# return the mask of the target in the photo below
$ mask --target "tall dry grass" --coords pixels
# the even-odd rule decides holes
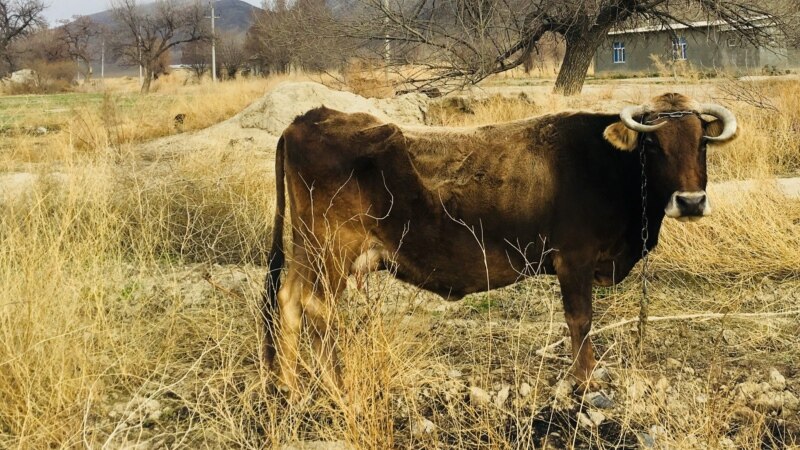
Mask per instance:
[[[153,84],[153,94],[142,95],[130,90],[136,86],[130,82],[109,81],[106,88],[100,86],[97,91],[68,94],[66,105],[48,106],[48,96],[28,96],[29,110],[5,124],[7,139],[1,139],[0,146],[7,150],[0,154],[0,170],[14,170],[25,164],[47,164],[64,162],[68,159],[96,155],[156,138],[202,129],[231,117],[260,97],[271,87],[290,77],[256,78],[242,78],[215,85],[208,81],[186,85],[179,75],[162,77]],[[43,135],[34,131],[43,126],[50,131]],[[181,124],[175,120],[179,114],[184,116]],[[51,112],[57,106],[58,113]]]
[[[77,113],[58,135],[46,137],[47,154],[36,156],[33,136],[13,136],[21,149],[4,157],[4,167],[27,167],[41,177],[24,195],[0,199],[0,448],[276,448],[297,440],[331,440],[353,448],[531,448],[556,429],[560,442],[610,448],[637,440],[637,433],[647,429],[664,448],[719,448],[730,435],[741,448],[757,448],[774,422],[763,414],[747,422],[735,415],[739,402],[719,385],[754,375],[766,365],[789,364],[797,355],[796,322],[777,320],[653,323],[643,357],[627,327],[596,336],[602,359],[613,371],[620,410],[601,432],[574,424],[574,413],[557,405],[571,400],[552,395],[568,364],[535,351],[562,338],[559,292],[554,281],[546,276],[450,305],[380,274],[370,277],[367,292],[349,291],[338,312],[343,325],[337,338],[342,350],[347,398],[328,391],[309,357],[302,368],[305,397],[289,406],[271,391],[272,381],[261,362],[259,300],[275,190],[263,157],[229,148],[190,152],[169,161],[168,171],[141,164],[132,142],[168,133],[159,122],[179,110],[199,111],[204,106],[217,111],[202,120],[222,120],[265,85],[233,85],[212,92],[208,87],[165,86],[174,96],[192,98],[169,112],[154,111],[144,102],[126,112],[116,103],[100,107],[119,112],[118,119],[91,109]],[[798,288],[800,202],[788,202],[767,188],[742,200],[717,205],[717,215],[696,224],[668,223],[654,258],[651,314],[667,315],[707,311],[761,312],[789,309]],[[777,94],[775,101],[791,110],[778,117],[742,105],[736,108],[744,126],[740,147],[722,148],[710,163],[714,179],[794,172],[790,148],[796,140],[793,118],[800,106]],[[526,99],[473,101],[470,112],[438,112],[440,123],[461,124],[511,119],[564,106]],[[605,324],[636,315],[637,282],[635,273],[626,284],[597,292],[596,323]],[[470,400],[470,386],[495,393],[510,385],[512,394],[500,409]],[[698,377],[689,377],[683,367],[668,370],[662,363],[669,356],[698,369]],[[724,329],[741,337],[740,347],[726,347],[718,338]],[[765,285],[785,294],[755,295]],[[794,92],[795,85],[780,85],[775,92]],[[532,388],[528,396],[517,393],[524,382]],[[558,347],[555,356],[565,358],[569,349]],[[777,132],[779,146],[766,137]],[[784,282],[761,284],[764,277]],[[114,142],[115,127],[124,138]]]

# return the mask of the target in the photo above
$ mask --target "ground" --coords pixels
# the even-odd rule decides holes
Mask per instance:
[[[319,382],[317,368],[307,352],[303,370],[304,396],[290,404],[273,390],[274,380],[261,362],[259,305],[274,197],[274,145],[281,127],[312,104],[369,111],[402,122],[456,125],[503,120],[573,107],[612,111],[665,91],[678,91],[711,102],[722,91],[717,83],[669,79],[631,82],[616,80],[591,84],[581,98],[550,97],[546,80],[498,80],[470,93],[431,103],[418,97],[395,100],[369,100],[311,85],[270,85],[243,114],[218,113],[224,121],[211,127],[173,128],[172,111],[158,113],[159,124],[139,138],[112,140],[114,127],[81,125],[71,119],[44,135],[30,135],[40,116],[20,121],[2,138],[0,188],[0,448],[85,447],[132,448],[547,448],[790,448],[800,447],[800,207],[795,182],[773,183],[775,176],[797,176],[798,108],[795,102],[798,80],[768,80],[756,85],[781,112],[774,114],[743,102],[727,102],[738,114],[744,131],[737,144],[710,151],[711,195],[717,214],[696,224],[668,223],[648,271],[650,323],[644,341],[638,343],[636,329],[643,273],[638,267],[621,286],[595,289],[594,341],[600,360],[601,389],[585,396],[573,395],[558,284],[552,277],[534,277],[510,287],[449,302],[380,273],[370,275],[363,292],[351,286],[338,308],[340,346],[345,368],[344,393],[332,392]],[[0,98],[0,111],[22,111],[39,101]],[[67,97],[95,116],[96,93]],[[128,117],[156,115],[137,103]],[[83,144],[69,139],[79,134],[105,137]],[[18,150],[35,138],[40,153]],[[65,100],[49,97],[40,101],[59,106]]]

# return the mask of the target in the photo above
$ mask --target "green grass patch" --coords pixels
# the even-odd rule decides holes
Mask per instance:
[[[35,127],[62,124],[68,123],[76,110],[87,109],[93,110],[102,108],[104,100],[104,95],[108,95],[116,107],[123,111],[128,110],[140,109],[145,111],[163,107],[176,99],[175,95],[165,95],[151,94],[147,96],[136,94],[71,93],[63,94],[4,96],[0,97],[0,128],[29,127]]]

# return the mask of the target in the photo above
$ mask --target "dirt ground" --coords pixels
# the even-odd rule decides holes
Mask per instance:
[[[641,350],[636,344],[636,322],[620,323],[622,318],[635,318],[639,284],[634,278],[614,291],[596,291],[595,342],[601,361],[602,390],[582,397],[573,395],[568,376],[569,349],[560,343],[565,335],[557,282],[551,277],[534,278],[514,286],[453,303],[401,283],[384,274],[371,275],[366,292],[353,292],[340,304],[344,330],[339,339],[346,364],[358,365],[360,351],[373,340],[372,329],[378,321],[395,357],[407,360],[387,384],[396,388],[385,393],[360,376],[348,377],[353,402],[368,410],[382,404],[393,418],[391,440],[382,441],[398,448],[473,448],[477,447],[550,448],[792,448],[800,443],[799,401],[800,369],[797,364],[800,330],[796,314],[707,313],[716,297],[735,296],[757,304],[800,304],[800,281],[782,282],[766,279],[743,292],[735,287],[713,286],[698,280],[674,280],[653,274],[650,294],[652,322]],[[214,379],[230,367],[209,355],[167,386],[155,381],[134,392],[111,392],[91,406],[90,429],[113,447],[157,448],[231,446],[232,442],[186,429],[189,424],[212,420],[211,408],[202,406],[206,397],[223,396],[234,404],[249,384],[245,378],[228,386],[234,392],[214,392]],[[263,267],[230,265],[191,265],[149,278],[127,292],[125,313],[135,317],[160,313],[180,316],[188,323],[205,320],[210,311],[227,321],[231,318],[251,318],[258,305]],[[280,448],[358,448],[364,445],[332,435],[324,424],[346,421],[346,413],[324,405],[324,387],[312,388],[300,404],[287,409],[284,424],[310,414],[315,419],[294,424],[297,440]],[[251,432],[257,437],[264,418],[257,418],[258,404],[282,401],[261,389],[248,397]],[[235,378],[261,370],[245,347]],[[238,344],[251,347],[257,339],[255,323],[236,324],[248,342]],[[198,343],[197,353],[214,351],[212,342]],[[146,311],[158,297],[160,311]]]

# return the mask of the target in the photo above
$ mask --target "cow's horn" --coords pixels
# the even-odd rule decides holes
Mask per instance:
[[[654,131],[663,126],[666,122],[653,125],[646,125],[638,122],[632,117],[645,114],[648,111],[646,106],[630,106],[623,108],[619,116],[625,126],[632,130],[645,133]]]
[[[705,138],[710,141],[725,141],[731,138],[735,135],[737,128],[737,121],[734,114],[729,110],[717,104],[701,104],[698,113],[713,116],[722,121],[724,126],[722,131],[719,136],[714,137],[706,136]]]

